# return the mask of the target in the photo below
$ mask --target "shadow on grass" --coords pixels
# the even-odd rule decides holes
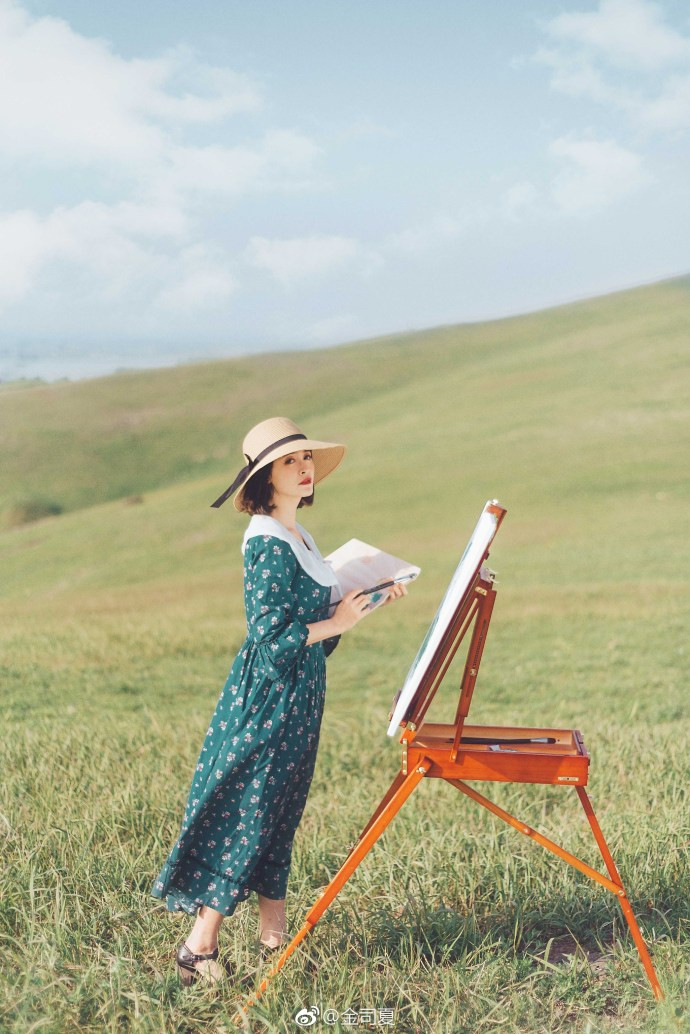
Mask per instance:
[[[498,955],[536,967],[569,963],[575,958],[587,961],[594,971],[601,970],[617,945],[633,947],[629,929],[615,899],[605,893],[581,894],[565,900],[555,895],[540,898],[537,907],[520,902],[507,902],[497,907],[496,901],[483,907],[461,910],[442,902],[432,905],[418,899],[408,890],[400,893],[404,901],[395,912],[384,906],[369,906],[364,910],[344,909],[328,923],[333,949],[345,953],[348,949],[373,958],[381,971],[387,965],[404,968],[417,961],[435,966],[451,966]],[[682,912],[683,906],[677,891],[673,894],[660,894],[644,908],[633,900],[633,907],[647,945],[653,954],[655,942],[666,941],[684,942],[688,932],[688,923]]]

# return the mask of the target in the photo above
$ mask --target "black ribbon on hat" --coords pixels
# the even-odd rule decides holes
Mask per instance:
[[[253,460],[248,458],[248,463],[238,474],[231,485],[227,488],[225,492],[212,503],[211,507],[218,508],[249,478],[253,471],[260,462],[264,458],[275,449],[289,442],[299,440],[306,440],[307,436],[301,433],[297,433],[283,438],[273,443],[268,447],[260,452]]]

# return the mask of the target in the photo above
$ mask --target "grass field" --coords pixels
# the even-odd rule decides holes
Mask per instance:
[[[208,508],[240,466],[239,439],[257,419],[284,412],[314,435],[348,442],[349,457],[303,518],[325,553],[355,535],[420,564],[424,572],[405,601],[374,615],[347,636],[329,663],[329,690],[317,770],[293,857],[288,913],[293,931],[337,867],[399,767],[399,746],[385,736],[388,710],[484,501],[497,496],[509,512],[491,553],[500,591],[472,710],[472,721],[580,728],[592,756],[590,791],[667,995],[656,1004],[614,898],[436,780],[421,786],[252,1014],[252,1030],[291,1031],[298,1008],[391,1009],[396,1033],[690,1031],[690,775],[687,635],[690,593],[686,540],[690,514],[690,280],[682,279],[510,320],[445,328],[325,350],[211,363],[55,385],[6,386],[0,392],[0,513],[2,696],[0,836],[0,1031],[228,1031],[252,967],[256,912],[250,901],[222,929],[222,947],[238,974],[221,989],[180,989],[170,959],[189,921],[166,913],[147,893],[178,830],[192,769],[215,701],[244,633],[239,546],[245,522],[232,511]],[[575,796],[565,788],[482,785],[478,788],[594,865],[598,862]],[[59,516],[11,527],[13,507],[40,498],[64,510]],[[430,717],[450,718],[456,700],[449,684]]]

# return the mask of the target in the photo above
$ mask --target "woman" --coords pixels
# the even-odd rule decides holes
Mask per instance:
[[[192,931],[176,953],[181,982],[189,985],[201,975],[210,980],[219,980],[218,933],[221,923],[254,890],[258,896],[262,953],[277,949],[286,937],[285,897],[294,835],[302,815],[314,770],[325,691],[325,658],[335,649],[341,634],[355,626],[367,612],[368,598],[355,589],[341,598],[337,580],[307,531],[296,522],[296,510],[313,503],[314,485],[336,469],[346,452],[343,445],[310,440],[287,418],[273,418],[256,425],[244,439],[243,450],[247,463],[230,487],[211,505],[219,507],[233,494],[235,510],[252,514],[244,539],[244,590],[248,635],[233,664],[215,710],[198,761],[179,837],[151,893],[166,900],[169,911],[185,911],[197,917]],[[404,586],[393,586],[391,599],[405,594]]]

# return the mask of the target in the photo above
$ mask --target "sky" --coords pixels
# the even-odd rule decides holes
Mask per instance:
[[[310,348],[412,329],[505,316],[690,272],[690,7],[681,0],[271,0],[0,0],[0,379],[86,377],[113,371],[271,350]]]

